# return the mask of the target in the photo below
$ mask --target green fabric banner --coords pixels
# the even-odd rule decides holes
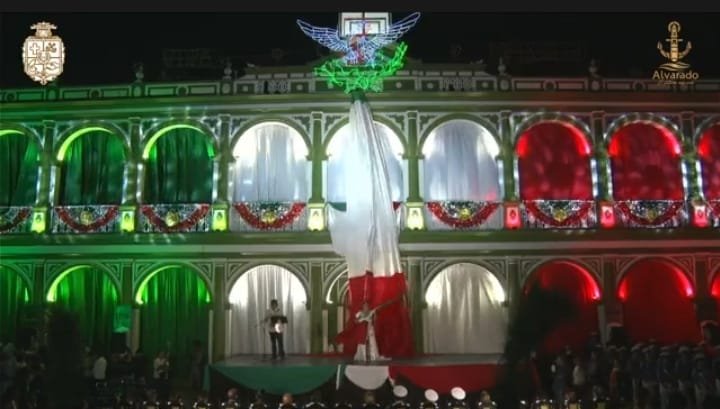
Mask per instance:
[[[140,314],[141,339],[140,343],[142,351],[152,358],[162,351],[170,352],[171,374],[182,377],[190,374],[190,359],[193,348],[193,342],[199,341],[205,350],[207,349],[209,325],[209,312],[211,308],[210,294],[204,282],[195,271],[185,267],[172,267],[157,272],[147,283],[141,294],[143,303]]]
[[[94,131],[82,135],[70,143],[62,162],[59,186],[59,204],[66,205],[118,204],[122,201],[125,155],[123,145],[117,136],[101,131]]]
[[[36,199],[36,193],[39,168],[38,156],[39,152],[37,144],[29,137],[19,134],[7,134],[0,136],[0,207],[9,206],[24,206],[33,205]]]
[[[22,308],[30,303],[29,292],[27,287],[21,277],[16,272],[0,266],[0,343],[16,342],[17,328],[18,322],[20,318]]]
[[[144,189],[144,203],[210,203],[212,199],[213,181],[213,153],[208,138],[197,130],[181,128],[172,130],[158,139],[151,149],[146,165]]]
[[[278,367],[270,366],[225,366],[221,364],[211,366],[211,370],[215,370],[233,381],[252,390],[263,390],[268,393],[278,395],[285,393],[298,394],[304,394],[316,389],[334,378],[338,369],[337,365],[314,366],[299,366],[295,367],[289,366]]]
[[[86,346],[96,349],[100,352],[109,352],[113,330],[113,318],[118,299],[118,292],[114,284],[104,271],[91,267],[84,267],[66,274],[58,284],[56,292],[56,303],[66,308],[78,316],[80,329]]]

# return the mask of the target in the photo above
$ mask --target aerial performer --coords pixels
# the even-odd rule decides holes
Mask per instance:
[[[421,13],[414,13],[392,24],[390,13],[341,13],[340,28],[317,27],[300,20],[298,24],[304,33],[320,44],[339,54],[315,69],[316,75],[327,78],[329,83],[344,90],[351,98],[349,117],[350,132],[346,147],[353,155],[353,159],[346,164],[345,183],[346,210],[342,211],[330,208],[329,225],[334,250],[346,259],[349,281],[349,318],[344,330],[335,341],[343,346],[343,352],[355,356],[356,361],[374,361],[413,355],[412,331],[407,303],[407,284],[400,260],[398,244],[399,231],[396,214],[393,208],[387,158],[392,154],[388,141],[381,137],[376,128],[366,96],[367,92],[381,92],[384,79],[395,74],[403,66],[407,45],[397,41],[417,23]]]

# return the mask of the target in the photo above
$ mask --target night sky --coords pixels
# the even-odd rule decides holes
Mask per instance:
[[[213,48],[216,58],[233,57],[236,67],[244,61],[260,66],[305,64],[323,57],[313,41],[302,34],[295,24],[297,17],[316,25],[337,26],[338,14],[331,12],[322,14],[240,13],[187,13],[37,14],[0,13],[0,88],[35,86],[22,72],[21,49],[25,37],[32,34],[31,25],[39,21],[49,21],[60,27],[56,31],[66,45],[66,66],[60,81],[64,85],[128,83],[134,79],[133,63],[144,62],[146,82],[160,81],[163,49]],[[663,60],[656,47],[657,42],[666,38],[668,21],[677,20],[682,24],[681,38],[692,41],[693,49],[685,60],[704,78],[720,78],[720,14],[590,14],[562,14],[424,13],[419,23],[404,39],[409,45],[409,57],[427,62],[467,62],[483,59],[488,65],[487,71],[495,74],[499,54],[497,42],[569,42],[582,48],[585,55],[573,62],[541,62],[523,65],[507,62],[509,74],[535,76],[585,76],[590,58],[597,59],[601,75],[609,77],[648,77]],[[218,62],[218,68],[203,74],[206,80],[220,79],[223,65]],[[276,64],[270,57],[272,49],[284,49],[284,57]],[[393,13],[395,20],[408,13]]]

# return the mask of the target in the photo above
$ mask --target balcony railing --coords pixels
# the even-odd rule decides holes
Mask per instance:
[[[54,207],[51,219],[51,232],[58,234],[80,234],[103,233],[115,233],[120,231],[119,205],[72,205],[70,206],[58,206]]]
[[[139,218],[140,222],[138,231],[145,233],[167,233],[190,232],[207,232],[211,231],[211,208],[210,204],[202,203],[186,203],[182,204],[148,204],[140,206]]]
[[[687,203],[682,200],[635,200],[631,201],[616,201],[613,206],[618,226],[634,228],[671,228],[685,226],[688,222]]]
[[[597,226],[596,202],[591,200],[528,200],[522,202],[522,214],[524,227],[535,229],[582,229],[593,228]]]
[[[33,208],[29,206],[12,206],[10,207],[0,207],[0,235],[5,234],[16,234],[29,233],[32,219]]]
[[[230,230],[238,232],[261,231],[307,231],[307,211],[306,204],[302,202],[239,202],[233,204],[233,208],[230,218]]]
[[[503,226],[503,220],[502,203],[495,201],[478,202],[468,201],[431,201],[425,203],[425,224],[428,230],[478,230],[501,229]]]

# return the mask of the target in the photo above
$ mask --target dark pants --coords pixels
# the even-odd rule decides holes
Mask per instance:
[[[283,341],[283,333],[269,332],[270,336],[272,348],[272,355],[274,359],[279,355],[282,359],[285,355]]]

